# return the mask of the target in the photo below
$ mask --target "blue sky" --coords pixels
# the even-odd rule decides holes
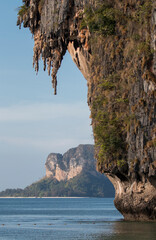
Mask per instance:
[[[28,29],[23,29],[19,30],[16,26],[17,11],[17,7],[21,5],[22,0],[6,0],[1,2],[0,7],[0,27],[1,31],[0,36],[0,190],[11,188],[24,187],[39,179],[44,176],[45,172],[44,164],[49,153],[54,152],[58,152],[63,153],[70,148],[75,147],[79,144],[84,144],[93,143],[92,129],[90,125],[90,112],[87,103],[87,85],[86,81],[80,72],[76,67],[72,61],[68,52],[63,60],[61,68],[58,73],[58,92],[57,96],[53,96],[53,90],[51,84],[51,79],[46,72],[42,71],[42,62],[40,62],[40,70],[37,76],[32,66],[33,52],[33,39]]]

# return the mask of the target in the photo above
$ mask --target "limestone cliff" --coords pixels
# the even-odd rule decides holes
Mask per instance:
[[[94,145],[79,145],[78,147],[70,149],[63,155],[54,153],[49,154],[45,164],[46,168],[46,176],[40,180],[30,185],[23,189],[7,189],[4,191],[0,192],[0,197],[106,197],[110,198],[114,197],[115,192],[112,183],[102,174],[96,171],[96,161],[94,158]]]
[[[88,88],[88,103],[91,110],[92,123],[94,135],[97,164],[99,171],[106,174],[115,186],[116,191],[115,204],[119,211],[124,215],[125,219],[142,220],[156,220],[156,128],[155,124],[156,106],[156,29],[156,1],[152,0],[56,0],[23,0],[24,5],[19,9],[18,20],[18,26],[23,23],[24,27],[28,27],[34,36],[34,63],[36,71],[38,71],[38,61],[41,56],[43,60],[45,69],[47,64],[49,75],[52,66],[52,79],[55,95],[57,83],[56,75],[64,55],[68,49],[74,61],[87,80]]]
[[[59,181],[63,180],[64,181],[71,179],[78,175],[83,171],[84,172],[88,172],[93,175],[96,176],[99,174],[96,170],[96,161],[94,157],[94,149],[93,145],[80,145],[76,148],[74,148],[67,151],[64,155],[53,153],[49,154],[45,165],[46,167],[46,177],[52,177],[58,180]]]

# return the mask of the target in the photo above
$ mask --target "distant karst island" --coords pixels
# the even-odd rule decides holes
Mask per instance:
[[[52,153],[48,156],[45,164],[46,170],[46,176],[40,180],[23,189],[7,189],[4,191],[0,192],[0,197],[114,197],[115,193],[114,188],[111,182],[102,174],[96,171],[96,161],[94,157],[94,145],[79,145],[78,147],[70,149],[65,153],[63,155],[58,153]]]

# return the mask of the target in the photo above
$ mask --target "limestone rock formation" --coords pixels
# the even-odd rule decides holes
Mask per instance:
[[[64,155],[53,153],[49,154],[45,164],[46,168],[46,176],[40,180],[23,189],[7,189],[4,191],[0,192],[0,197],[110,197],[114,197],[114,188],[111,182],[102,174],[96,171],[96,161],[94,158],[94,145],[80,145],[76,148],[69,149]]]
[[[73,178],[78,175],[83,171],[84,172],[88,172],[93,175],[96,176],[100,174],[96,171],[96,161],[94,157],[94,149],[93,145],[80,145],[76,148],[74,148],[67,151],[64,155],[53,153],[49,154],[45,165],[46,167],[46,177],[52,177],[58,180],[59,181],[63,180],[64,181]]]
[[[88,88],[88,103],[91,110],[92,123],[95,142],[95,149],[98,168],[101,172],[106,174],[115,186],[116,190],[115,204],[118,210],[124,215],[126,219],[135,220],[156,220],[156,110],[156,18],[156,1],[152,0],[62,0],[56,1],[52,0],[23,0],[24,5],[20,8],[18,16],[18,26],[23,23],[24,27],[28,27],[34,36],[35,45],[34,48],[34,62],[35,68],[38,72],[38,61],[41,56],[43,58],[45,69],[47,64],[49,74],[52,66],[52,79],[55,95],[57,82],[56,75],[64,55],[68,49],[74,61],[87,80]]]

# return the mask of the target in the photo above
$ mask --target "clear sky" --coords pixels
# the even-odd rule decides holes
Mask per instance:
[[[17,7],[21,5],[22,0],[6,0],[0,2],[0,190],[11,188],[24,187],[41,178],[45,175],[45,169],[44,164],[49,153],[54,152],[63,153],[70,148],[75,147],[80,144],[93,144],[92,130],[89,117],[90,113],[87,103],[87,82],[72,61],[68,52],[65,56],[58,74],[58,92],[57,96],[53,96],[53,90],[51,84],[51,79],[46,72],[42,71],[42,63],[40,63],[40,70],[37,76],[32,66],[33,52],[33,39],[29,30],[22,28],[20,31],[16,25],[17,13]]]

